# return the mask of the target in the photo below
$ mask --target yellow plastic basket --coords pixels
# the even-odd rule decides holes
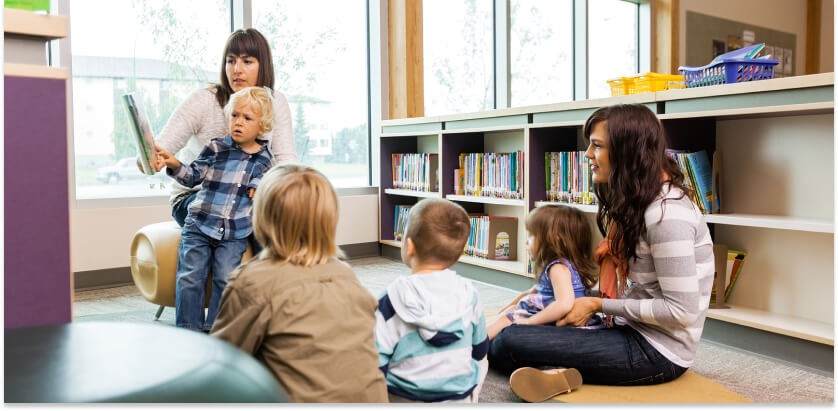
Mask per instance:
[[[628,95],[667,90],[672,89],[681,89],[685,88],[683,75],[668,75],[651,72],[648,73],[640,74],[630,77],[621,77],[607,81],[611,89],[612,96]]]

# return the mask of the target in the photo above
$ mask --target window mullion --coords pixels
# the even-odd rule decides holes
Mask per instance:
[[[587,27],[588,25],[587,0],[573,0],[573,71],[574,75],[573,100],[583,100],[588,98],[588,32]]]
[[[495,71],[494,76],[495,88],[494,109],[510,108],[511,100],[511,79],[510,56],[510,32],[511,28],[510,19],[510,0],[494,0],[494,59]]]

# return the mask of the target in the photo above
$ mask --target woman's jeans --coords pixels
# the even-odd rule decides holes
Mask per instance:
[[[541,325],[524,325],[512,324],[501,331],[491,342],[489,353],[490,366],[507,373],[521,367],[550,368],[575,368],[581,373],[584,383],[603,385],[649,385],[671,381],[683,374],[687,369],[673,363],[663,356],[636,331],[627,325],[595,330]]]
[[[187,216],[188,216],[188,209],[190,205],[195,199],[197,195],[197,191],[180,200],[173,206],[172,215],[179,226],[183,227]],[[248,237],[248,241],[251,247],[253,256],[257,254],[264,248],[255,239],[254,235],[252,233]]]
[[[179,246],[176,278],[175,299],[176,326],[191,329],[209,331],[217,315],[221,296],[227,283],[228,276],[240,263],[248,244],[247,239],[231,240],[215,240],[199,231],[191,220],[183,229]],[[212,270],[212,280],[211,293],[206,318],[204,318],[204,309],[206,285],[210,269]]]

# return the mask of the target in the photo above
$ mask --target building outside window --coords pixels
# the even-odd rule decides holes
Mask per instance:
[[[366,5],[364,0],[254,0],[252,4],[253,26],[263,34],[271,44],[275,68],[276,88],[287,96],[291,111],[297,153],[301,163],[311,165],[325,174],[335,187],[356,187],[369,185],[369,153],[367,62]]]
[[[222,0],[170,0],[142,2],[127,0],[72,0],[70,17],[72,64],[73,124],[75,190],[77,199],[113,198],[168,195],[170,180],[164,173],[148,176],[141,174],[135,163],[137,153],[128,116],[120,97],[125,93],[133,91],[140,95],[155,133],[160,132],[174,109],[189,93],[211,82],[218,82],[224,42],[230,32],[229,2]]]

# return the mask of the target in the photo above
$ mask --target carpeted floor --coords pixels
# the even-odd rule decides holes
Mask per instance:
[[[758,356],[703,340],[698,349],[695,363],[690,369],[755,402],[778,403],[831,403],[834,397],[834,378],[791,366]],[[157,307],[145,301],[134,286],[120,287],[79,292],[75,293],[73,309],[74,321],[112,320],[146,322],[152,322]],[[409,274],[408,268],[399,262],[384,258],[374,257],[350,261],[360,281],[375,296],[379,295],[392,280],[399,276]],[[508,388],[507,377],[490,369],[480,396],[480,402],[521,402]],[[487,317],[492,316],[519,293],[515,291],[475,281]],[[174,309],[166,307],[159,321],[161,325],[174,326]]]

